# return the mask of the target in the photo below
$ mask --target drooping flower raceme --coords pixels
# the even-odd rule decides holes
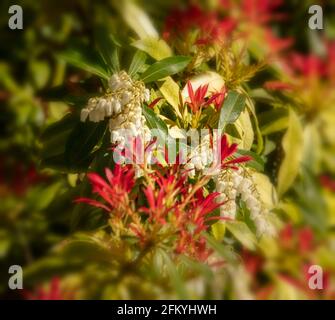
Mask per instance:
[[[219,175],[215,177],[216,191],[221,193],[217,200],[224,203],[220,208],[220,212],[222,216],[234,219],[236,218],[237,208],[237,200],[239,196],[245,204],[249,211],[251,220],[254,222],[259,235],[266,234],[273,234],[274,232],[273,226],[269,223],[267,217],[269,213],[269,209],[264,205],[258,192],[255,186],[250,169],[241,167],[236,170],[223,170]]]
[[[142,108],[141,106],[144,101],[148,102],[150,98],[150,92],[141,81],[134,81],[125,71],[121,71],[110,78],[108,83],[109,87],[103,96],[91,98],[88,102],[87,106],[81,111],[81,121],[86,121],[87,117],[90,121],[97,122],[102,121],[106,118],[109,118],[109,128],[111,135],[111,143],[124,143],[125,137],[124,131],[130,132],[132,136],[135,136],[148,133],[148,129],[145,124],[145,118],[142,113]]]
[[[214,176],[219,174],[224,169],[230,169],[237,170],[239,165],[249,161],[253,158],[249,156],[241,156],[237,157],[234,155],[237,150],[237,144],[235,143],[229,145],[226,135],[221,135],[218,130],[214,130],[212,136],[210,133],[206,134],[202,134],[200,143],[191,149],[189,156],[189,161],[185,167],[189,170],[189,174],[191,177],[195,175],[196,170],[200,171],[204,174],[208,174]]]
[[[236,157],[237,145],[236,143],[229,144],[226,135],[218,137],[215,133],[211,140],[211,135],[204,135],[200,148],[196,148],[194,153],[191,153],[191,161],[185,166],[189,172],[189,176],[194,177],[196,170],[200,170],[204,173],[212,174],[216,185],[216,191],[220,194],[216,199],[217,202],[223,203],[220,207],[220,211],[221,217],[232,219],[236,218],[237,208],[237,201],[239,196],[243,200],[250,212],[250,217],[254,222],[259,234],[272,234],[274,231],[272,226],[267,220],[268,209],[262,202],[252,177],[251,170],[242,165],[251,160],[251,156],[242,156]],[[213,145],[212,156],[208,156],[211,152],[210,147],[211,143]],[[210,168],[206,166],[212,161]],[[208,162],[208,158],[211,160]]]
[[[201,171],[205,169],[212,161],[213,160],[213,156],[211,148],[211,137],[209,133],[209,132],[201,135],[201,139],[200,143],[195,145],[196,146],[192,146],[191,150],[188,156],[189,161],[185,164],[185,168],[188,172],[188,174],[192,179],[195,175],[196,171]],[[192,135],[191,137],[191,142],[192,140]]]
[[[238,198],[240,197],[247,207],[250,212],[250,217],[254,222],[259,234],[273,234],[274,230],[267,218],[269,210],[262,202],[261,198],[256,188],[255,182],[253,181],[251,168],[250,170],[242,165],[252,159],[248,156],[235,157],[235,153],[237,150],[237,143],[229,144],[225,134],[219,138],[214,133],[214,137],[209,134],[202,137],[201,142],[197,147],[192,150],[189,156],[189,161],[185,166],[190,177],[194,179],[196,171],[212,175],[216,186],[216,190],[219,194],[215,201],[222,203],[220,207],[220,213],[221,217],[231,219],[236,219],[236,214],[238,210]]]

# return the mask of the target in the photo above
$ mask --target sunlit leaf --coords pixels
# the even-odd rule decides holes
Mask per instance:
[[[107,28],[102,25],[98,25],[100,26],[96,27],[95,34],[95,38],[97,42],[97,46],[100,54],[101,54],[103,60],[104,60],[106,67],[109,72],[109,74],[116,72],[118,72],[120,68],[119,64],[118,53],[118,48],[116,44],[113,39],[112,35],[108,33]]]
[[[283,149],[285,153],[284,159],[280,167],[278,175],[278,181],[277,188],[279,196],[282,196],[290,187],[299,173],[299,169],[302,158],[303,142],[303,132],[301,124],[299,118],[293,110],[290,110],[289,117],[288,129],[283,138],[282,143]]]
[[[143,51],[147,53],[148,55],[157,60],[161,60],[171,56],[172,54],[172,50],[164,40],[150,37],[142,39],[134,41],[132,45],[138,49]]]
[[[250,150],[253,144],[254,138],[254,133],[250,117],[248,110],[245,109],[245,110],[241,112],[240,116],[238,118],[234,123],[234,125],[240,136],[242,141],[240,145],[240,147],[246,150]]]
[[[171,75],[178,73],[184,69],[188,65],[191,60],[191,58],[183,56],[176,56],[172,57],[169,57],[162,60],[156,62],[147,69],[141,76],[141,80],[146,83],[156,81]]]
[[[207,234],[205,234],[205,237],[209,246],[213,249],[222,257],[227,261],[230,263],[236,263],[238,258],[234,251],[232,247],[227,245],[222,244],[222,243],[211,236]]]
[[[227,221],[226,224],[227,229],[231,232],[236,239],[240,241],[243,245],[244,246],[250,250],[255,250],[257,241],[255,236],[244,222],[238,221]]]
[[[286,129],[288,125],[288,113],[286,109],[282,108],[278,108],[278,109],[271,110],[260,114],[259,119],[261,127],[261,131],[263,135],[268,135]]]
[[[145,11],[143,11],[141,7],[137,6],[134,1],[119,1],[116,6],[119,10],[125,21],[128,25],[139,37],[141,39],[149,37],[153,37],[158,38],[158,33],[152,23]]]
[[[159,140],[158,142],[161,143],[165,144],[166,143],[166,139],[168,135],[168,129],[164,121],[157,116],[153,110],[145,106],[143,108],[143,113],[146,119],[148,127],[151,129],[156,129]]]
[[[254,152],[248,150],[240,149],[236,152],[236,156],[250,156],[252,159],[246,163],[246,165],[255,169],[258,171],[264,171],[264,161],[261,156],[260,156]]]
[[[67,62],[72,65],[76,67],[86,71],[92,74],[94,74],[102,78],[107,79],[109,78],[109,76],[106,65],[98,54],[93,53],[86,50],[85,51],[76,49],[70,49],[63,52],[58,55],[59,57]]]
[[[179,91],[180,89],[178,85],[171,77],[168,77],[164,79],[162,83],[160,82],[158,83],[159,89],[162,94],[167,101],[173,108],[177,116],[182,117],[179,110]]]
[[[224,130],[225,126],[229,123],[232,123],[237,120],[237,119],[242,111],[244,110],[245,106],[245,96],[235,91],[230,91],[225,99],[225,100],[220,112],[219,127],[220,130]]]
[[[179,297],[179,299],[187,299],[187,293],[184,282],[176,266],[166,252],[162,250],[158,251],[160,252],[165,262],[166,267],[171,280]]]
[[[134,76],[135,75],[141,70],[145,63],[146,59],[146,55],[145,53],[141,51],[137,51],[134,56],[133,58],[128,72],[130,76]]]
[[[270,209],[271,209],[276,205],[278,200],[277,198],[277,194],[274,186],[271,182],[268,176],[259,172],[253,172],[252,174],[252,178],[255,184],[255,187],[264,206],[265,206]]]
[[[223,238],[225,234],[226,228],[225,223],[223,223],[220,221],[218,221],[211,226],[211,230],[213,235],[215,239],[219,241],[223,240]]]

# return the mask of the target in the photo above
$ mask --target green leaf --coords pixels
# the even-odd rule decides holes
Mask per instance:
[[[41,88],[45,86],[50,76],[50,65],[45,61],[32,60],[29,66],[31,70],[31,73],[34,79],[35,85],[36,83],[37,88]]]
[[[66,142],[70,134],[75,126],[78,122],[78,117],[73,114],[69,113],[60,120],[52,124],[46,128],[42,135],[40,140],[42,145],[40,153],[41,161],[42,166],[50,167],[46,162],[46,160],[57,156],[57,158],[50,162],[59,162],[60,158],[58,156],[64,154]]]
[[[59,58],[64,60],[68,63],[74,66],[105,79],[109,79],[109,76],[106,65],[99,55],[95,53],[89,51],[86,49],[74,48],[63,52],[58,55]]]
[[[157,60],[161,60],[170,57],[172,54],[172,50],[164,40],[150,37],[149,38],[141,39],[133,43],[133,46],[147,53],[148,55]],[[178,108],[179,102],[179,87],[177,83],[170,77],[166,77],[163,81],[159,83],[159,89],[162,94],[167,101],[174,109],[176,113],[180,118],[182,117]]]
[[[241,242],[241,244],[250,250],[255,250],[257,241],[255,236],[244,222],[238,221],[226,221],[226,226],[228,230],[232,233],[235,238]]]
[[[66,144],[65,153],[65,158],[68,163],[69,167],[79,168],[87,166],[87,161],[91,159],[91,153],[93,149],[98,143],[101,139],[106,129],[106,123],[104,122],[95,123],[91,122],[79,122],[70,135],[68,140]]]
[[[44,132],[41,138],[42,147],[41,154],[41,166],[71,172],[80,172],[86,169],[93,159],[94,155],[93,150],[102,137],[106,129],[106,122],[95,123],[89,122],[83,123],[79,121],[79,116],[76,114],[67,114],[64,118],[48,127]]]
[[[57,135],[62,133],[62,132],[71,130],[75,127],[74,126],[78,120],[77,116],[71,113],[68,113],[60,120],[48,126],[43,132],[41,137],[42,143],[44,143],[53,138]]]
[[[170,77],[168,77],[164,79],[163,83],[159,82],[158,86],[160,91],[166,100],[173,108],[176,114],[179,118],[183,118],[179,110],[179,87],[177,83]]]
[[[175,264],[171,259],[169,255],[164,251],[163,250],[159,250],[160,253],[165,262],[166,268],[172,283],[175,288],[177,295],[178,293],[179,299],[187,299],[187,291],[185,287],[185,282],[182,277]]]
[[[266,102],[272,102],[274,101],[274,97],[265,90],[261,88],[257,88],[259,89],[255,89],[250,92],[250,97],[255,100],[258,100]]]
[[[119,53],[119,49],[117,48],[115,48],[112,53],[111,60],[112,60],[111,64],[112,62],[112,69],[113,73],[118,72],[121,70],[120,64]]]
[[[304,141],[308,141],[310,143],[304,145],[303,158],[302,162],[304,167],[308,168],[317,174],[319,172],[322,170],[321,167],[324,156],[323,154],[328,153],[325,149],[323,144],[324,136],[321,137],[319,130],[319,122],[311,122],[304,126]],[[334,158],[335,161],[334,153],[331,153]],[[332,140],[327,140],[330,141]]]
[[[241,139],[240,147],[246,150],[250,150],[253,144],[254,138],[254,132],[251,120],[249,113],[247,109],[243,110],[240,115],[236,121],[235,121],[234,125]]]
[[[63,186],[61,181],[59,181],[55,183],[48,186],[44,186],[36,193],[32,195],[33,202],[35,203],[35,209],[38,210],[42,210],[46,208],[53,200],[56,195],[59,194],[59,191],[62,187]]]
[[[96,81],[92,78],[86,80],[75,83],[68,84],[64,84],[49,88],[46,88],[38,92],[38,96],[42,97],[44,99],[49,101],[56,102],[61,101],[67,104],[72,105],[76,108],[80,108],[84,106],[90,98],[96,96]]]
[[[219,241],[223,240],[225,233],[226,228],[225,223],[221,222],[223,221],[218,221],[211,226],[211,230],[213,235],[215,239]]]
[[[24,269],[25,280],[28,284],[32,284],[45,281],[49,279],[55,275],[55,274],[59,275],[59,276],[78,269],[82,265],[82,261],[65,260],[62,256],[48,256],[47,257],[40,259],[32,264],[31,264]]]
[[[223,245],[223,244],[209,235],[208,234],[204,234],[205,237],[209,246],[212,248],[221,256],[226,260],[231,263],[234,263],[238,261],[237,255],[234,252],[233,248],[230,246]]]
[[[150,66],[141,76],[142,81],[146,83],[158,80],[169,76],[177,73],[181,71],[188,65],[191,60],[191,57],[181,56],[175,56],[173,57],[169,57],[159,61]]]
[[[250,97],[246,96],[247,97],[246,102],[246,106],[252,117],[253,122],[257,140],[257,147],[256,152],[259,154],[263,151],[264,147],[264,141],[259,127],[259,123],[255,108],[253,101]]]
[[[172,56],[172,50],[164,40],[156,38],[157,37],[149,37],[147,38],[141,39],[134,42],[133,43],[132,45],[140,50],[141,50],[147,53],[148,55],[157,60],[161,60],[168,57]]]
[[[202,263],[201,261],[199,262],[193,259],[186,256],[180,256],[180,260],[184,263],[186,268],[193,271],[193,270],[198,273],[202,275],[208,279],[209,280],[211,280],[213,276],[213,273],[211,267],[207,264]]]
[[[141,39],[149,37],[153,37],[158,38],[158,33],[152,23],[146,12],[133,1],[118,1],[114,2],[116,6],[124,20],[127,24],[139,37]]]
[[[10,249],[11,245],[11,238],[9,232],[6,230],[0,229],[0,259],[3,259],[8,253]]]
[[[279,196],[282,196],[290,187],[293,183],[298,174],[301,161],[302,161],[304,140],[303,139],[303,131],[302,126],[298,117],[294,111],[290,109],[289,118],[288,129],[283,138],[282,142],[282,146],[285,153],[284,159],[280,167],[278,175],[278,183],[277,188]]]
[[[143,113],[146,119],[148,127],[151,129],[155,129],[156,130],[155,134],[158,140],[157,141],[157,148],[160,149],[160,148],[165,146],[165,145],[168,141],[168,130],[167,126],[163,120],[157,116],[153,110],[145,106],[143,108]],[[157,157],[160,155],[158,153]]]
[[[134,76],[141,70],[145,63],[147,57],[145,53],[141,51],[137,51],[132,60],[128,73],[130,76]]]
[[[288,120],[288,118],[287,117],[283,117],[281,118],[273,118],[273,121],[270,122],[264,126],[260,128],[261,132],[264,135],[268,135],[277,132],[281,131],[287,128]]]
[[[105,63],[106,67],[109,72],[109,74],[113,73],[118,72],[120,68],[119,64],[118,53],[118,49],[112,35],[108,33],[105,26],[101,25],[100,24],[97,28],[96,26],[95,34],[95,38],[97,42],[97,46],[100,54]]]
[[[49,156],[42,159],[40,163],[41,168],[50,168],[61,171],[66,172],[76,172],[79,170],[70,169],[66,160],[64,152],[61,153],[57,153],[56,155]]]
[[[285,199],[285,202],[283,201],[279,203],[278,204],[277,208],[283,211],[290,221],[295,225],[301,223],[302,219],[301,211],[299,207],[295,202],[291,201]]]
[[[248,150],[244,150],[240,149],[236,152],[236,156],[243,156],[247,155],[252,157],[252,160],[248,161],[246,164],[246,165],[255,169],[260,172],[264,171],[264,165],[265,165],[264,161],[261,156],[260,156],[254,152]]]
[[[277,192],[276,192],[275,188],[267,175],[259,172],[254,171],[253,173],[252,171],[252,180],[254,181],[255,187],[261,201],[265,207],[270,209],[276,206],[278,202]]]
[[[93,234],[92,236],[82,233],[78,233],[64,247],[62,253],[63,256],[69,259],[77,258],[83,261],[89,261],[93,263],[97,262],[102,265],[103,264],[107,264],[111,265],[117,258],[116,251],[113,251],[103,239],[96,238]]]
[[[261,127],[260,129],[263,135],[268,135],[286,129],[288,124],[288,112],[286,109],[282,108],[277,108],[275,109],[261,113],[259,117],[259,120]]]
[[[245,96],[235,91],[230,91],[227,96],[221,109],[220,114],[219,124],[218,128],[222,130],[224,130],[225,126],[229,123],[232,123],[236,121],[243,110],[244,110],[245,106],[245,100],[246,100]]]
[[[83,203],[77,203],[71,213],[70,222],[70,228],[73,233],[76,230],[82,230],[84,229],[89,230],[93,229],[92,226],[93,215],[94,215],[94,219],[99,218],[99,212],[101,215],[101,211],[98,211],[89,207]],[[77,188],[76,196],[81,197],[89,197],[91,194],[91,186],[88,179],[84,179],[84,180]],[[93,223],[95,229],[99,224]]]
[[[146,119],[148,123],[149,128],[155,128],[160,129],[165,133],[163,134],[168,134],[168,129],[164,121],[158,117],[154,111],[148,107],[144,106],[143,108],[143,112]]]
[[[325,201],[324,196],[320,187],[319,182],[314,173],[306,168],[303,168],[301,176],[293,188],[295,204],[299,205],[299,211],[300,215],[304,218],[303,222],[311,226],[320,232],[325,233],[329,227],[329,210]]]

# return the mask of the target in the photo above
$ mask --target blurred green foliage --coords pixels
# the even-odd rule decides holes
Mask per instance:
[[[199,296],[210,298],[237,298],[238,263],[239,259],[231,247],[240,249],[241,245],[251,251],[259,252],[267,261],[264,274],[280,287],[277,297],[292,297],[286,292],[292,292],[277,278],[281,257],[271,257],[271,250],[276,246],[271,241],[255,244],[254,235],[246,224],[227,226],[227,230],[213,230],[214,238],[209,238],[210,245],[231,264],[226,271],[218,273],[217,287],[211,288],[214,276],[206,266],[183,257],[177,266],[165,252],[159,251],[152,256],[153,266],[145,264],[140,268],[135,264],[128,264],[123,249],[113,246],[103,229],[107,221],[100,211],[81,204],[74,206],[75,197],[89,195],[90,189],[83,175],[88,169],[100,173],[112,163],[106,152],[109,141],[105,123],[80,123],[80,111],[89,98],[106,88],[106,79],[117,70],[124,69],[147,82],[161,80],[153,85],[172,106],[166,112],[171,123],[178,122],[173,95],[169,96],[164,88],[173,88],[175,82],[169,77],[164,83],[161,79],[183,71],[188,78],[194,72],[186,68],[191,58],[176,55],[169,57],[171,50],[158,41],[154,46],[140,38],[143,32],[140,19],[127,22],[126,15],[137,8],[125,8],[122,1],[40,1],[28,0],[15,2],[24,9],[24,30],[8,29],[8,8],[12,3],[6,0],[0,2],[0,100],[1,104],[0,121],[0,296],[22,298],[21,294],[7,291],[8,267],[15,263],[26,268],[27,286],[33,287],[55,275],[63,275],[82,297],[99,298],[149,298],[166,297],[193,298],[186,286],[186,278],[197,281],[199,274],[206,279],[206,292]],[[276,212],[280,218],[297,226],[309,226],[323,246],[313,256],[312,260],[322,261],[333,273],[335,269],[332,261],[335,222],[334,213],[334,196],[321,188],[318,176],[325,172],[334,178],[334,129],[329,129],[319,142],[319,129],[324,123],[316,115],[311,122],[303,111],[303,104],[282,93],[270,93],[262,88],[266,80],[282,76],[275,66],[270,65],[254,76],[258,69],[240,69],[241,78],[230,82],[242,92],[231,91],[230,96],[236,94],[241,100],[245,93],[252,98],[245,102],[252,119],[250,126],[256,137],[251,143],[251,150],[240,154],[254,154],[254,166],[268,175],[282,197]],[[322,35],[307,28],[307,8],[313,1],[298,1],[285,1],[282,11],[289,13],[286,23],[274,22],[273,27],[281,37],[294,37],[296,51],[319,54],[323,50]],[[162,30],[167,13],[174,7],[187,1],[138,1],[138,7],[149,15],[158,30]],[[335,34],[334,4],[322,2],[325,14],[325,37],[332,38]],[[237,114],[222,113],[227,130],[233,136],[238,136],[237,129],[232,124],[243,111],[244,101],[240,107],[231,106]],[[163,127],[162,120],[150,109],[146,109],[146,117],[151,126]],[[316,143],[303,154],[302,139]],[[205,8],[215,8],[217,1],[200,1]],[[302,130],[301,124],[311,123],[311,133]],[[246,85],[243,77],[248,70],[253,77]],[[67,238],[75,234],[75,240],[67,247]],[[296,272],[293,258],[287,269]],[[255,54],[249,53],[250,60],[261,54],[261,50]],[[200,68],[209,69],[212,63],[204,63]],[[320,154],[321,160],[312,158],[313,153]],[[223,244],[218,240],[228,234]],[[83,293],[79,288],[83,283],[86,287]],[[92,231],[102,229],[96,234]]]

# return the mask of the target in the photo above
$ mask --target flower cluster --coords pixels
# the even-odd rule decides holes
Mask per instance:
[[[234,219],[236,218],[237,208],[237,201],[239,197],[246,205],[250,213],[250,217],[255,224],[259,235],[264,234],[274,234],[275,232],[273,226],[268,222],[267,217],[269,210],[262,202],[251,175],[250,169],[240,167],[238,170],[223,170],[215,179],[216,185],[216,189],[220,194],[217,201],[225,202],[220,208],[221,216],[228,217]]]
[[[64,290],[62,290],[60,278],[56,277],[53,277],[50,282],[45,287],[41,286],[38,286],[35,291],[31,292],[32,291],[24,291],[23,294],[26,300],[71,300],[75,297],[74,296],[73,292],[67,292]]]
[[[279,53],[285,50],[291,46],[293,42],[293,38],[286,38],[278,37],[277,35],[271,27],[272,22],[284,20],[288,17],[280,11],[284,2],[283,0],[244,0],[240,2],[226,0],[222,0],[221,5],[224,10],[228,10],[235,13],[235,20],[239,20],[240,36],[254,36],[255,32],[258,36],[256,40],[266,47],[269,54],[277,58]]]
[[[194,178],[196,171],[201,171],[205,169],[213,160],[213,154],[211,148],[211,138],[210,134],[206,134],[201,137],[201,142],[192,149],[191,150],[189,156],[189,160],[185,165],[185,169],[187,170],[188,174],[191,178]]]
[[[214,192],[204,196],[203,186],[208,182],[209,178],[207,177],[200,179],[193,185],[189,183],[185,172],[180,172],[178,163],[169,168],[165,169],[164,176],[158,173],[154,173],[154,178],[155,184],[146,188],[145,193],[148,201],[149,207],[141,210],[147,213],[152,220],[158,222],[161,226],[162,230],[167,230],[176,236],[176,239],[172,239],[176,253],[186,254],[201,261],[205,261],[211,257],[212,251],[207,244],[204,234],[208,229],[210,220],[217,220],[222,219],[217,215],[212,216],[213,213],[222,203],[215,201],[220,193]]]
[[[276,0],[162,1],[150,7],[150,15],[142,10],[143,1],[120,1],[111,14],[110,1],[95,2],[93,6],[81,6],[80,16],[73,7],[67,15],[75,18],[75,25],[62,20],[63,25],[32,23],[32,36],[21,38],[22,48],[14,48],[8,55],[19,53],[0,66],[4,87],[0,91],[0,100],[5,103],[3,132],[8,139],[0,145],[6,157],[0,156],[0,192],[1,200],[0,253],[5,265],[10,265],[14,255],[27,269],[27,283],[36,289],[24,296],[30,299],[249,299],[267,297],[271,299],[335,298],[335,274],[333,232],[335,224],[335,90],[335,42],[329,32],[302,32],[293,22],[308,12],[309,2]],[[57,46],[38,45],[40,27],[53,31],[57,28],[67,32],[59,37],[49,32],[47,40],[57,40]],[[43,47],[43,55],[34,55],[26,67],[21,58],[30,47]],[[323,11],[330,15],[326,23],[335,29],[335,23],[326,1],[320,1]],[[5,288],[0,293],[5,298],[20,294]],[[78,45],[69,47],[74,32],[78,35]],[[309,266],[321,266],[319,274],[311,274]],[[52,62],[55,53],[63,62],[55,67]],[[126,31],[115,34],[115,26]],[[299,34],[299,42],[290,37]],[[314,14],[315,21],[323,16]],[[76,205],[69,204],[73,197]]]
[[[271,235],[275,233],[273,226],[268,222],[267,217],[269,210],[262,202],[252,177],[252,170],[238,165],[252,160],[249,156],[232,157],[237,149],[237,145],[233,144],[229,145],[225,134],[219,139],[213,138],[209,135],[204,136],[200,145],[192,151],[189,162],[185,166],[190,177],[194,179],[196,171],[201,171],[208,167],[208,164],[211,163],[211,173],[215,172],[214,179],[216,186],[216,190],[219,194],[215,201],[222,203],[220,207],[220,213],[223,218],[235,219],[238,208],[237,200],[240,198],[246,205],[250,213],[250,217],[254,222],[259,235],[263,234],[267,234]],[[214,156],[211,147],[217,143],[216,148],[214,148]]]
[[[119,216],[123,214],[122,212],[127,210],[129,203],[129,199],[128,194],[134,186],[134,170],[129,166],[125,166],[121,167],[120,165],[116,164],[113,171],[107,168],[105,169],[105,173],[107,178],[107,182],[96,173],[89,173],[88,178],[91,183],[93,187],[93,193],[97,194],[105,200],[106,204],[104,204],[95,200],[87,198],[80,198],[75,201],[79,202],[84,202],[89,204],[103,209],[109,212],[113,211],[119,213]]]
[[[202,135],[201,142],[192,149],[189,156],[189,162],[184,166],[188,169],[190,177],[194,177],[197,170],[207,174],[214,175],[218,175],[222,169],[232,169],[237,170],[239,164],[242,164],[251,160],[251,156],[245,156],[235,157],[234,155],[237,150],[237,143],[229,144],[226,135],[218,136],[218,131],[215,130],[213,135],[209,134]]]
[[[230,18],[220,19],[216,12],[206,12],[196,5],[192,5],[183,10],[177,9],[172,12],[166,19],[165,26],[163,33],[163,37],[167,40],[171,40],[179,38],[185,39],[188,33],[197,30],[198,32],[195,44],[199,45],[212,44],[222,39],[231,32],[235,28],[236,22]]]
[[[178,172],[178,164],[168,168],[161,167],[162,172],[155,171],[147,177],[147,186],[142,187],[147,204],[136,209],[138,205],[138,195],[133,198],[129,196],[135,184],[134,169],[130,166],[124,166],[116,165],[113,171],[106,169],[107,181],[94,173],[89,174],[88,177],[93,187],[93,193],[97,193],[101,197],[101,201],[87,198],[79,198],[75,202],[83,202],[102,209],[109,213],[111,228],[118,234],[131,235],[137,237],[142,247],[151,244],[159,245],[161,241],[169,243],[176,253],[182,253],[201,260],[206,260],[212,252],[207,246],[203,233],[209,226],[207,222],[212,219],[209,215],[223,203],[215,201],[219,193],[215,192],[205,196],[202,189],[205,180],[200,181],[194,185],[189,184],[186,174]]]
[[[190,81],[188,81],[187,84],[188,101],[186,102],[190,109],[195,114],[202,110],[203,108],[208,107],[212,103],[218,112],[221,108],[223,103],[226,96],[227,92],[225,87],[222,88],[220,92],[210,93],[208,90],[209,84],[204,85],[200,85],[195,91]]]
[[[109,87],[106,93],[101,97],[95,97],[90,99],[87,106],[81,111],[81,121],[86,121],[87,117],[90,121],[97,122],[102,121],[106,118],[109,118],[109,128],[111,135],[111,143],[124,143],[124,135],[122,131],[127,130],[134,136],[140,135],[145,133],[146,126],[141,106],[143,102],[148,102],[150,98],[150,92],[141,81],[135,81],[124,71],[121,72],[112,76],[108,82]]]

